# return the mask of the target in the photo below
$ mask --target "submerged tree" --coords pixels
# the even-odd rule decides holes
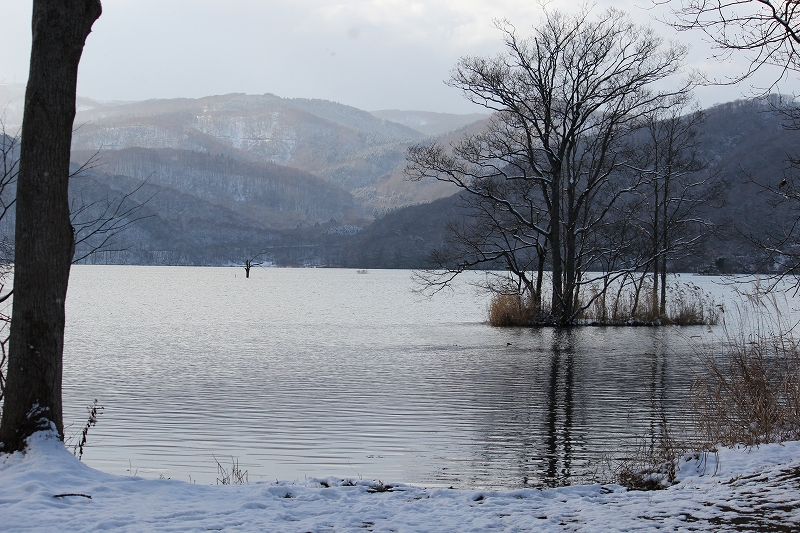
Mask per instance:
[[[266,252],[262,250],[248,258],[246,258],[244,266],[246,274],[246,278],[250,278],[250,271],[253,266],[258,266],[263,263],[255,261]]]
[[[622,12],[612,9],[593,19],[586,10],[573,15],[547,11],[530,38],[521,38],[508,21],[497,23],[505,38],[506,53],[494,58],[462,57],[453,72],[449,84],[460,89],[469,100],[495,112],[486,131],[466,136],[449,148],[436,143],[409,149],[407,173],[412,179],[432,178],[456,184],[482,213],[491,212],[492,239],[482,239],[479,231],[475,243],[482,253],[489,244],[509,269],[521,250],[536,258],[546,258],[552,269],[551,321],[560,325],[571,324],[586,304],[579,301],[581,287],[595,280],[586,276],[587,269],[599,267],[610,255],[619,255],[616,248],[597,237],[607,228],[616,206],[637,189],[639,176],[626,170],[630,162],[624,152],[625,139],[655,110],[669,106],[674,95],[688,91],[687,83],[674,90],[654,90],[653,85],[680,72],[686,48],[676,45],[666,45],[650,28],[637,26]],[[623,264],[617,259],[615,268],[628,272],[641,268],[640,264]]]
[[[3,452],[24,449],[26,437],[39,430],[53,428],[63,439],[63,424],[61,386],[66,293],[70,267],[75,247],[74,231],[70,221],[68,190],[71,137],[76,108],[75,103],[78,66],[86,39],[102,10],[100,0],[33,0],[32,43],[29,77],[26,90],[17,188],[15,241],[14,296],[9,347],[9,359],[0,435]]]

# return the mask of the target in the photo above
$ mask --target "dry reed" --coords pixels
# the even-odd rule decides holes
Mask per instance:
[[[745,294],[745,303],[735,308],[737,325],[724,324],[726,332],[725,348],[720,356],[707,356],[706,373],[693,381],[693,388],[698,429],[708,441],[728,446],[737,444],[754,445],[800,439],[800,344],[793,334],[795,324],[790,322],[784,310],[788,307],[773,294],[761,294],[756,286],[754,294]]]
[[[499,327],[512,327],[533,325],[539,317],[539,309],[520,295],[513,293],[498,293],[493,296],[490,304],[489,313],[489,322],[492,326]]]
[[[219,477],[216,480],[218,485],[244,484],[248,482],[248,471],[246,470],[242,471],[239,466],[238,459],[231,457],[232,466],[229,469],[223,466],[212,453],[212,456],[217,464]]]
[[[612,325],[616,326],[633,325],[715,325],[718,319],[717,307],[709,294],[703,292],[699,286],[691,283],[680,283],[676,282],[668,286],[667,295],[667,304],[664,314],[659,314],[653,301],[651,284],[643,283],[638,292],[632,284],[620,289],[613,286],[607,289],[605,295],[601,294],[600,287],[593,285],[589,287],[588,299],[590,303],[579,317],[583,322],[595,325]]]

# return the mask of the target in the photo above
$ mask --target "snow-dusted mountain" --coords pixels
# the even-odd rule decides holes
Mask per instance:
[[[187,150],[225,156],[248,161],[285,165],[325,178],[349,190],[373,188],[404,162],[405,153],[408,146],[424,137],[422,133],[397,123],[377,117],[355,108],[323,100],[287,99],[268,94],[258,95],[230,94],[196,99],[152,100],[112,106],[100,106],[77,113],[73,145],[74,150],[117,150],[136,147],[144,148]],[[372,207],[365,207],[364,212],[370,212]]]
[[[454,115],[409,111],[396,116],[413,127],[391,120],[392,111],[385,117],[326,100],[282,98],[271,94],[257,95],[229,94],[195,99],[159,99],[135,102],[105,102],[79,97],[73,142],[74,151],[100,151],[100,159],[112,151],[135,148],[184,150],[230,157],[237,160],[288,166],[328,180],[354,194],[356,208],[367,216],[407,205],[430,201],[455,192],[436,184],[424,183],[411,186],[401,178],[408,146],[425,138],[433,129],[446,130],[474,122],[480,115]],[[0,105],[6,114],[2,119],[10,133],[17,132],[21,123],[24,98],[24,85],[0,85]]]
[[[146,215],[116,238],[116,252],[100,257],[100,262],[211,263],[237,262],[265,247],[278,251],[275,260],[287,264],[319,263],[321,249],[334,262],[340,242],[369,224],[374,215],[448,196],[455,191],[440,183],[409,183],[402,178],[407,148],[414,143],[425,141],[431,130],[413,127],[351,107],[324,100],[282,98],[271,94],[258,95],[232,94],[192,99],[161,99],[133,102],[103,102],[79,97],[73,137],[73,161],[79,165],[93,158],[95,162],[70,184],[74,206],[91,206],[90,213],[131,191],[137,191],[125,202],[146,204],[135,216]],[[0,84],[0,105],[4,111],[2,121],[13,136],[21,127],[25,86]],[[425,123],[446,129],[475,121],[475,117],[411,112],[409,116],[425,116]],[[13,212],[2,230],[7,235],[13,227]]]
[[[131,251],[105,259],[115,261],[221,264],[240,261],[255,251],[269,248],[272,260],[285,264],[323,264],[367,267],[426,266],[425,255],[442,242],[444,218],[459,215],[454,187],[436,182],[410,182],[404,179],[405,153],[410,144],[429,141],[433,131],[443,144],[454,142],[465,133],[477,133],[486,117],[403,111],[368,112],[329,101],[281,98],[274,95],[233,94],[195,99],[152,100],[140,102],[102,102],[80,98],[74,132],[73,161],[81,164],[95,154],[100,163],[70,185],[76,206],[119,196],[146,182],[130,201],[146,201],[146,219],[137,222],[121,237],[118,248]],[[781,209],[768,206],[762,188],[780,182],[786,174],[786,157],[796,153],[798,132],[786,132],[783,120],[766,101],[737,101],[706,110],[706,123],[700,128],[701,154],[726,186],[721,208],[709,212],[708,217],[731,229],[726,237],[711,236],[702,257],[691,257],[683,268],[698,268],[723,258],[737,269],[748,270],[756,261],[740,234],[757,235],[774,230],[770,224],[783,216]],[[0,99],[8,132],[14,133],[21,118],[24,87],[0,84]],[[1,232],[10,235],[11,219],[0,224]]]

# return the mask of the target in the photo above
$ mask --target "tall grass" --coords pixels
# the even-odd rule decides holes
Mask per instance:
[[[212,453],[212,456],[216,462],[218,471],[217,484],[225,485],[242,484],[248,483],[248,470],[240,470],[238,459],[231,457],[231,467],[227,468],[221,464],[217,458]]]
[[[691,448],[687,440],[676,438],[667,422],[664,420],[659,424],[658,433],[640,438],[631,455],[620,458],[614,462],[612,470],[612,481],[631,490],[656,490],[666,488],[676,481],[678,459],[685,456]]]
[[[722,354],[708,354],[704,371],[692,384],[698,430],[710,442],[728,446],[737,444],[754,445],[800,439],[800,344],[794,332],[796,324],[788,317],[786,299],[773,293],[764,294],[756,287],[752,293],[743,294],[743,302],[728,312],[724,323],[725,339]]]
[[[696,365],[687,407],[693,414],[678,438],[663,418],[658,433],[643,439],[632,455],[618,459],[613,469],[613,481],[636,490],[664,488],[674,482],[678,461],[687,457],[702,458],[701,454],[686,454],[690,450],[714,451],[717,445],[732,446],[741,444],[749,446],[800,439],[800,341],[795,332],[799,322],[790,316],[786,294],[763,291],[756,283],[750,292],[740,292],[741,300],[724,311],[719,307],[722,316],[723,340],[713,347],[715,352],[701,354],[700,364]]]
[[[718,319],[718,308],[710,295],[694,284],[675,281],[667,289],[667,304],[664,314],[657,313],[652,296],[652,286],[645,283],[637,289],[633,284],[600,293],[600,286],[590,286],[586,300],[590,303],[580,316],[581,322],[597,325],[714,325]]]
[[[712,325],[718,322],[718,308],[710,295],[694,284],[674,282],[668,288],[667,306],[663,315],[658,313],[652,299],[652,288],[645,281],[637,283],[614,283],[603,288],[597,284],[589,285],[581,299],[582,310],[575,316],[574,324],[605,325]],[[503,287],[493,295],[489,309],[489,322],[492,326],[507,327],[545,325],[552,322],[547,309],[540,307],[527,294],[521,294],[508,287]]]
[[[667,287],[667,308],[665,312],[665,320],[672,324],[679,325],[714,325],[718,323],[721,307],[716,305],[710,294],[706,293],[698,286],[692,283],[676,283]]]
[[[536,305],[532,303],[530,299],[516,293],[495,293],[492,298],[489,309],[489,322],[492,326],[501,327],[531,326],[541,321],[543,314],[542,310]]]
[[[74,455],[81,461],[87,443],[89,430],[93,427],[97,425],[99,415],[103,413],[104,407],[98,404],[98,400],[96,398],[92,405],[86,407],[88,414],[88,418],[81,431],[76,443],[73,445],[66,444],[72,447]]]

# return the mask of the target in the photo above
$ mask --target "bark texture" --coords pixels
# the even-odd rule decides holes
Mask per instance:
[[[100,0],[33,0],[31,61],[25,101],[17,192],[15,239],[14,296],[10,334],[8,372],[0,432],[1,449],[6,452],[24,449],[26,437],[39,430],[53,427],[63,439],[62,398],[62,365],[66,294],[71,261],[74,251],[74,237],[69,215],[68,188],[70,150],[74,117],[78,66],[86,39],[94,22],[101,14]]]

